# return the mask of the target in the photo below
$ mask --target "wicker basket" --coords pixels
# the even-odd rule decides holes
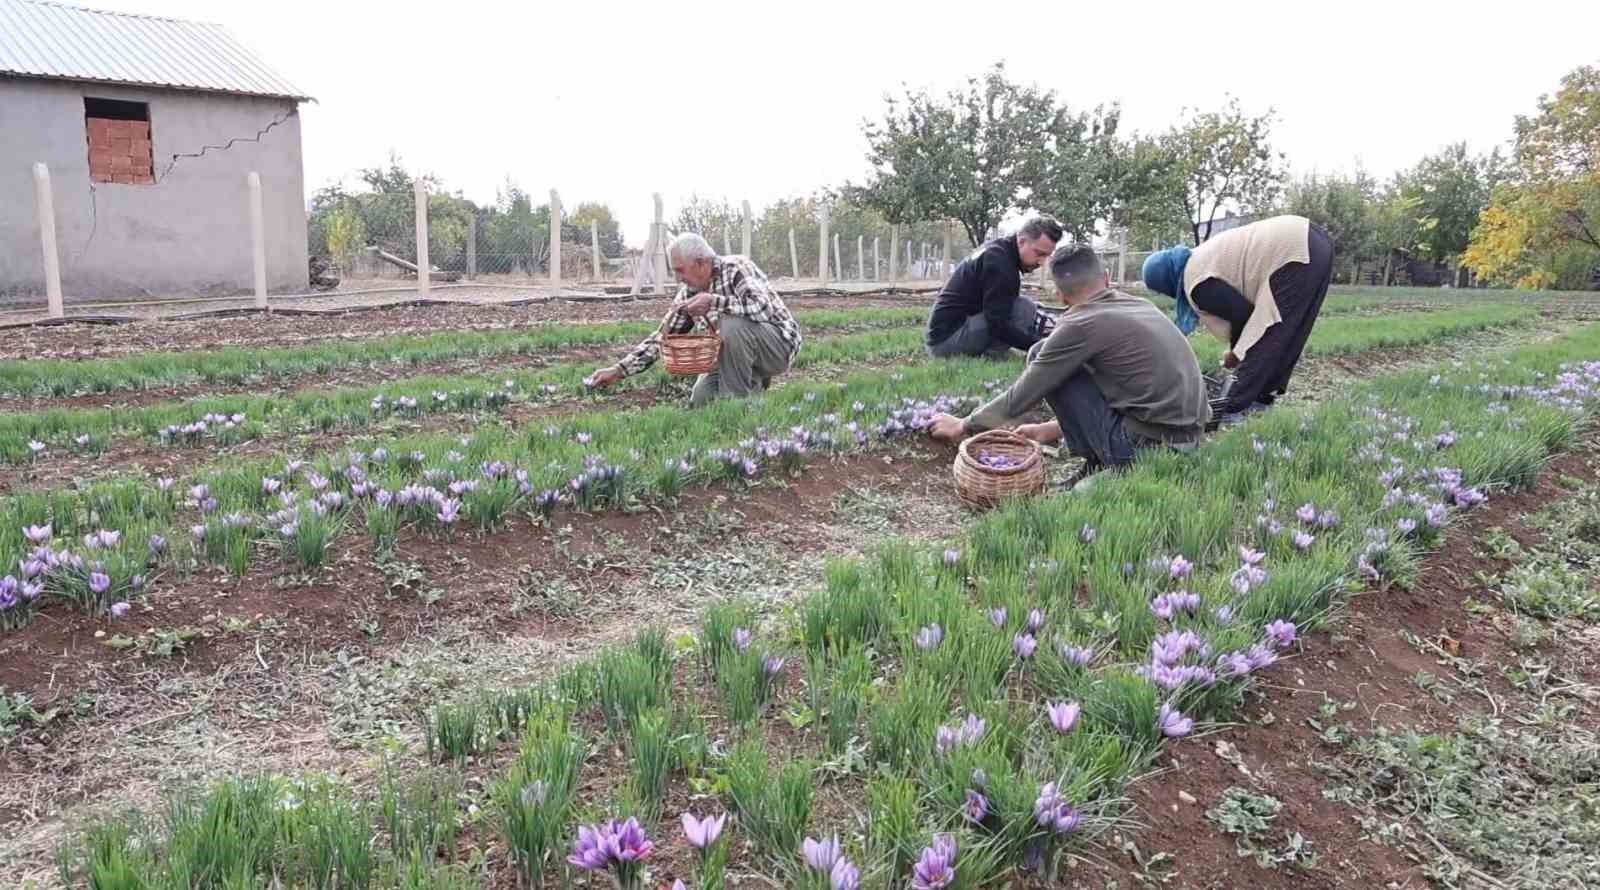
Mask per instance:
[[[693,333],[680,334],[662,333],[661,349],[664,366],[667,372],[674,375],[687,376],[707,373],[715,367],[719,359],[721,340],[715,324],[706,318],[709,333]]]
[[[953,468],[953,473],[958,494],[963,501],[972,506],[982,508],[994,506],[1005,498],[1031,495],[1040,491],[1044,483],[1043,457],[1038,443],[1008,430],[991,430],[962,441]],[[1003,455],[1018,464],[1007,468],[996,468],[980,463],[981,455]]]

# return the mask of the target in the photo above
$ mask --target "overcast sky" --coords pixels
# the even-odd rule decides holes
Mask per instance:
[[[1185,106],[1215,108],[1233,93],[1249,111],[1278,110],[1274,141],[1296,172],[1348,170],[1358,163],[1382,177],[1455,140],[1481,151],[1508,140],[1513,121],[1577,65],[1600,63],[1600,4],[1590,0],[1499,2],[1356,2],[1080,3],[696,2],[367,2],[358,0],[80,0],[79,5],[218,22],[318,101],[302,108],[307,193],[398,153],[408,168],[433,173],[474,201],[491,201],[507,176],[537,196],[557,187],[566,205],[603,200],[619,215],[630,243],[644,240],[654,190],[663,193],[669,215],[690,193],[761,203],[864,176],[861,120],[881,113],[884,94],[909,86],[947,88],[1003,59],[1013,78],[1051,88],[1072,108],[1121,101],[1125,130],[1163,129]]]

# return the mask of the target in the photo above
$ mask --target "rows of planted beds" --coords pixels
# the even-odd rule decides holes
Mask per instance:
[[[1220,436],[1191,455],[1156,453],[1087,492],[1010,502],[939,546],[903,545],[829,566],[824,584],[765,627],[742,602],[712,604],[692,638],[672,639],[656,628],[529,688],[472,691],[430,710],[415,750],[438,764],[426,770],[384,770],[371,795],[327,778],[235,777],[178,795],[160,819],[108,815],[62,849],[65,879],[98,887],[254,886],[456,888],[502,882],[512,871],[523,886],[565,885],[587,872],[622,886],[724,886],[732,862],[781,886],[957,888],[992,886],[1031,872],[1055,884],[1086,842],[1123,818],[1122,792],[1169,740],[1230,716],[1248,690],[1354,586],[1406,579],[1456,516],[1504,486],[1529,485],[1550,453],[1572,446],[1600,404],[1600,326],[1552,342],[1426,371],[1385,376],[1307,411],[1277,410]],[[480,793],[461,777],[493,770]]]
[[[49,409],[0,416],[0,460],[14,463],[48,459],[53,452],[99,453],[117,435],[139,435],[172,445],[231,445],[276,433],[360,428],[394,417],[499,409],[514,399],[538,403],[584,394],[583,378],[593,370],[591,362],[509,371],[493,377],[436,376],[405,378],[379,385],[343,387],[286,394],[222,396],[116,409]],[[1333,317],[1318,324],[1307,345],[1306,354],[1343,354],[1370,348],[1419,344],[1483,329],[1527,324],[1537,316],[1536,309],[1522,306],[1484,306],[1445,311],[1377,317]],[[814,338],[804,345],[796,361],[796,370],[892,360],[921,354],[923,340],[920,327]],[[1206,336],[1191,340],[1202,363],[1209,368],[1221,357],[1220,342]],[[658,371],[628,379],[610,392],[659,385],[665,377]]]
[[[624,345],[639,341],[657,327],[657,321],[545,324],[494,330],[458,331],[327,342],[291,347],[229,347],[201,352],[151,353],[88,360],[26,359],[0,361],[0,394],[65,396],[80,393],[103,393],[191,384],[236,385],[311,377],[351,368],[378,366],[386,370],[400,370],[446,360],[533,356],[575,347]],[[804,329],[864,328],[915,325],[927,317],[925,307],[866,307],[857,309],[797,311],[796,318]]]
[[[24,491],[0,500],[0,526],[34,530],[71,544],[52,560],[29,559],[42,542],[0,535],[0,566],[20,566],[20,595],[0,615],[0,626],[18,626],[54,600],[97,614],[137,599],[162,574],[215,564],[241,575],[260,559],[279,560],[296,570],[321,566],[340,535],[364,529],[379,548],[389,548],[400,534],[446,535],[499,528],[521,513],[546,518],[559,509],[586,512],[639,502],[673,503],[686,486],[715,483],[748,484],[766,471],[796,472],[809,460],[877,445],[917,429],[934,410],[966,411],[1017,365],[965,359],[912,365],[893,373],[861,372],[833,382],[806,381],[783,387],[757,400],[719,403],[692,413],[670,404],[637,411],[600,412],[517,429],[486,427],[467,437],[442,433],[380,439],[369,449],[336,451],[310,461],[275,458],[230,462],[189,479],[112,479],[77,490]],[[1369,319],[1347,319],[1369,337],[1404,337],[1406,324],[1422,335],[1458,330],[1440,313],[1372,328]],[[1357,339],[1332,321],[1318,330],[1330,349],[1344,348]],[[1496,319],[1476,311],[1453,322],[1490,324]],[[82,540],[93,552],[87,561],[73,543]]]

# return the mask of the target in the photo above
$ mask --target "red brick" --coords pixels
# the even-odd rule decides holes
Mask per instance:
[[[131,155],[132,149],[132,138],[121,136],[117,136],[110,139],[108,147],[114,154],[127,156]]]
[[[142,139],[147,141],[150,137],[150,129],[148,121],[127,121],[126,134],[132,138],[137,140]]]
[[[154,184],[153,174],[147,170],[143,172],[136,172],[133,177],[134,184],[149,185]]]
[[[110,134],[112,121],[108,119],[91,117],[87,119],[87,128],[91,138],[108,138]]]
[[[91,170],[91,181],[98,183],[112,183],[114,180],[114,174],[109,171],[95,171]]]
[[[125,155],[116,155],[111,158],[111,168],[117,172],[131,172],[134,167],[133,160],[129,157]]]
[[[91,147],[89,154],[89,162],[91,166],[96,165],[109,166],[114,155],[109,149],[100,147]]]
[[[152,153],[152,143],[147,139],[140,139],[136,138],[131,141],[129,155],[136,159],[148,159]]]

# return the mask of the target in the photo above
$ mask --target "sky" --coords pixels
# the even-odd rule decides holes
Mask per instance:
[[[1575,66],[1600,63],[1600,4],[1589,0],[1498,2],[1381,2],[1074,3],[722,2],[601,3],[368,0],[67,0],[75,5],[218,22],[317,101],[301,109],[306,187],[308,193],[398,155],[409,170],[430,173],[474,201],[490,202],[508,178],[539,198],[557,188],[566,207],[594,200],[611,205],[632,245],[646,239],[653,191],[662,193],[668,219],[691,194],[761,204],[867,176],[862,120],[882,115],[885,96],[909,88],[949,89],[1002,60],[1013,79],[1051,89],[1072,109],[1121,102],[1124,132],[1165,130],[1186,108],[1217,109],[1232,95],[1251,113],[1277,110],[1273,139],[1294,173],[1366,170],[1382,178],[1453,141],[1482,152],[1508,141],[1515,114],[1526,113]]]

